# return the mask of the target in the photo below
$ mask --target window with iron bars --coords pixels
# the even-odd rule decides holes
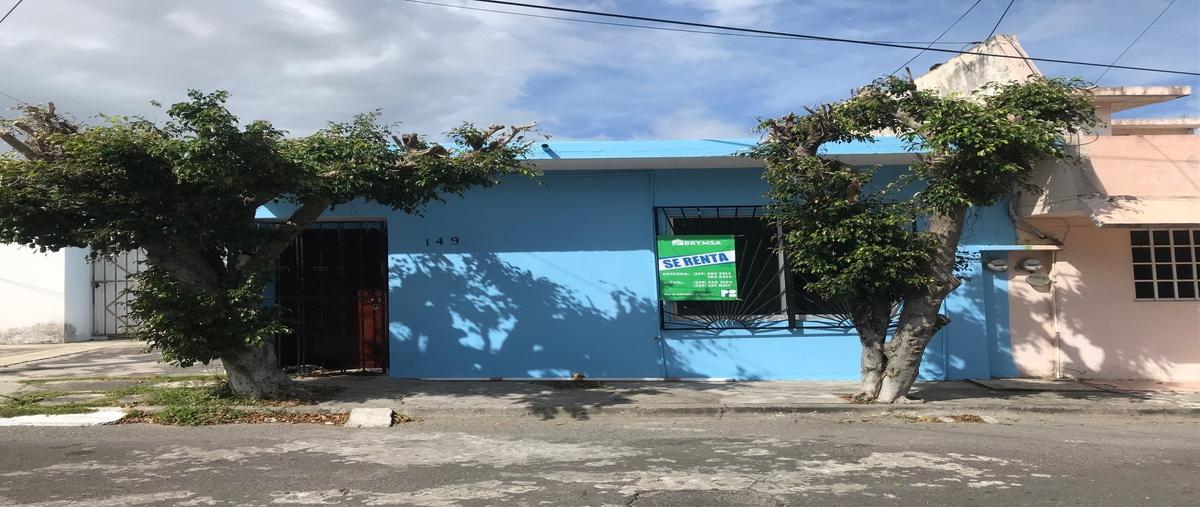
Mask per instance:
[[[662,329],[745,329],[794,328],[843,330],[853,329],[846,306],[837,302],[826,301],[804,290],[806,281],[789,267],[783,254],[782,231],[765,219],[767,209],[763,206],[674,206],[655,208],[655,235],[685,236],[690,235],[730,235],[734,237],[737,263],[737,291],[740,299],[728,301],[660,301],[660,321]]]
[[[1130,231],[1131,254],[1133,271],[1133,281],[1136,300],[1151,301],[1196,300],[1200,294],[1197,284],[1200,277],[1200,229],[1178,229],[1134,230]]]

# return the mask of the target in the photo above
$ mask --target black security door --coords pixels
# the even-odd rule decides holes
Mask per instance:
[[[322,222],[309,227],[281,257],[276,282],[276,301],[291,332],[279,339],[282,366],[316,367],[328,371],[366,370],[384,372],[387,364],[386,318],[387,310],[386,228],[384,222]]]

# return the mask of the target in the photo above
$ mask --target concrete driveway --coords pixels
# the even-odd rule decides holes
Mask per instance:
[[[225,372],[218,362],[182,368],[159,362],[161,355],[157,352],[145,353],[145,344],[139,341],[123,340],[112,340],[62,344],[14,345],[0,345],[0,395],[15,392],[22,387],[21,380],[64,377],[152,376],[163,375],[220,374]]]

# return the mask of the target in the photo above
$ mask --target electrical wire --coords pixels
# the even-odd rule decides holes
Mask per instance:
[[[932,42],[924,49],[923,49],[896,69],[889,74],[893,75],[906,67],[927,51],[927,49],[935,44],[951,30],[977,6],[981,3],[982,0],[977,0],[965,11],[947,28]]]
[[[24,0],[17,0],[14,4],[0,19],[0,23],[1,25]],[[20,104],[24,104],[28,103],[20,99],[2,91],[0,91],[0,95],[1,95],[15,101]]]
[[[1011,8],[1015,0],[1010,0],[1008,4],[995,24],[985,41],[993,36]]]
[[[1176,0],[1171,0],[1163,9],[1142,31],[1110,64],[1115,64],[1135,45],[1174,4]],[[1098,85],[1100,81],[1113,67],[1111,65],[1106,67],[1104,71],[1093,81],[1093,85]]]
[[[982,53],[916,46],[911,45],[805,34],[726,26],[666,19],[560,7],[499,0],[473,0],[483,3],[512,6],[612,18],[721,30],[762,35],[782,36],[791,38],[905,49],[923,50],[934,52],[996,57],[1000,58],[1030,60],[1041,62],[1097,67],[1109,67],[1100,63],[1048,58],[1037,58],[995,53]],[[1157,68],[1111,65],[1112,68],[1194,76],[1200,76],[1200,72],[1194,72]]]
[[[27,102],[14,96],[9,94],[2,91],[0,91],[0,95],[1,95],[10,99],[20,104],[28,104]]]
[[[5,13],[3,17],[0,17],[0,23],[3,23],[12,13],[24,0],[17,0],[13,6]]]
[[[402,0],[409,3],[483,12],[503,14],[533,18],[576,22],[600,25],[686,33],[770,39],[795,40],[805,40],[805,37],[777,35],[762,35],[728,32],[683,29],[625,23],[609,22],[576,18],[542,15],[501,10],[481,8],[419,0]],[[935,41],[928,44],[942,44],[946,45],[965,44],[975,44],[980,41],[965,41],[939,42]],[[876,42],[902,44],[927,44],[923,41],[872,41]]]

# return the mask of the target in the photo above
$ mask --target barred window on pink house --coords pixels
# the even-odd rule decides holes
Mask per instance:
[[[1131,254],[1135,300],[1150,301],[1198,300],[1200,289],[1197,284],[1200,273],[1200,229],[1168,229],[1130,230]]]

